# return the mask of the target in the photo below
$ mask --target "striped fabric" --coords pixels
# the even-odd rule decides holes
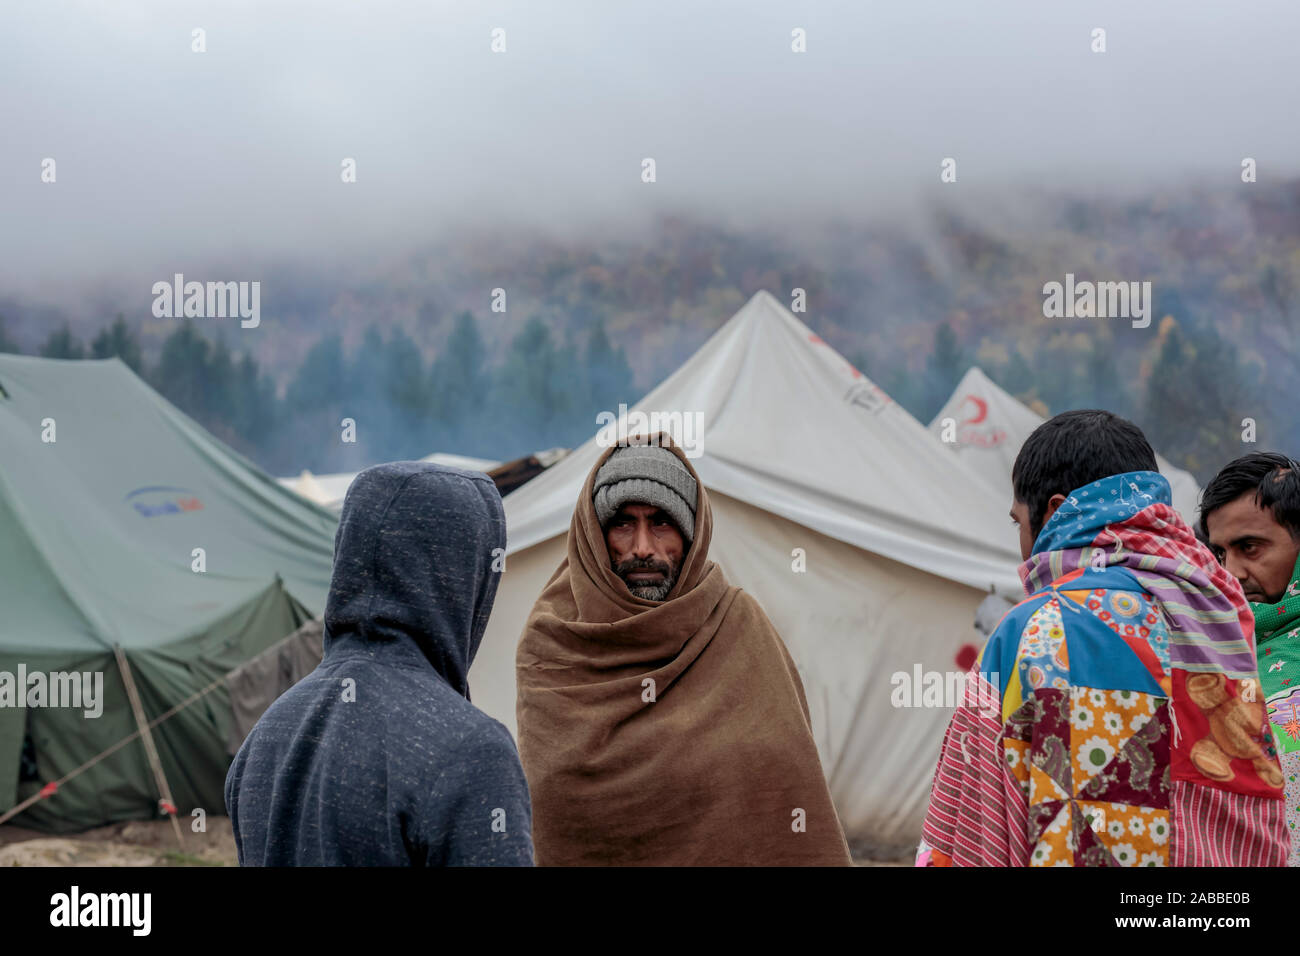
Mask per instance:
[[[981,708],[980,701],[998,700],[997,691],[980,675],[978,663],[967,675],[964,698],[945,735],[923,832],[925,843],[948,856],[954,866],[1022,866],[1028,863],[1027,806],[1023,800],[1007,800],[1008,791],[1020,795],[1018,785],[1009,775],[1001,753],[1002,721]]]
[[[1172,866],[1283,866],[1290,850],[1290,837],[1279,803],[1175,779],[1171,798],[1172,828],[1170,852]]]
[[[1162,604],[1170,624],[1172,665],[1191,672],[1221,672],[1232,678],[1257,678],[1254,646],[1248,636],[1253,634],[1254,618],[1236,579],[1222,567],[1172,508],[1162,502],[1152,504],[1121,522],[1106,526],[1086,543],[1071,541],[1073,548],[1035,553],[1019,570],[1028,594],[1043,589],[1072,569],[1099,565],[1128,567],[1145,589]]]

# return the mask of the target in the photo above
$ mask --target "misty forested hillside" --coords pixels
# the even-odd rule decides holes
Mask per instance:
[[[262,325],[245,331],[234,320],[154,318],[146,290],[96,295],[93,306],[69,309],[0,290],[0,349],[67,358],[121,356],[179,407],[272,472],[331,471],[441,451],[504,459],[589,438],[598,411],[636,400],[695,350],[759,288],[789,303],[794,288],[807,290],[807,312],[798,316],[923,421],[928,421],[972,362],[1042,413],[1099,405],[1135,418],[1164,455],[1205,479],[1225,461],[1253,448],[1241,443],[1242,418],[1255,419],[1259,447],[1300,453],[1300,427],[1286,397],[1300,381],[1300,182],[1172,191],[1140,201],[1091,201],[1042,195],[1009,209],[938,204],[907,222],[797,224],[757,232],[680,218],[662,219],[650,234],[585,242],[523,233],[450,237],[364,267],[305,262],[250,272],[262,282]],[[1155,308],[1148,329],[1114,318],[1044,319],[1042,286],[1068,274],[1096,281],[1151,281]],[[357,445],[338,441],[343,417],[357,421]],[[492,312],[493,289],[504,289],[506,310]]]

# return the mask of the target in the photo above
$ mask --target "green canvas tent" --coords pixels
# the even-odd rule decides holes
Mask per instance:
[[[163,399],[119,361],[65,361],[0,354],[0,814],[43,792],[47,794],[12,819],[18,824],[56,833],[157,815],[164,786],[181,816],[196,808],[222,814],[231,708],[222,676],[324,610],[337,517],[286,490]],[[218,686],[64,783],[68,775],[213,684]],[[75,698],[102,679],[101,714]]]

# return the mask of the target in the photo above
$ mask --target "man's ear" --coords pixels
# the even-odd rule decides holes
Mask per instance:
[[[1043,518],[1044,526],[1062,504],[1067,500],[1065,495],[1059,493],[1052,496],[1048,501],[1045,508]]]

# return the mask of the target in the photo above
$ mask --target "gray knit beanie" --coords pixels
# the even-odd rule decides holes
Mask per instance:
[[[675,521],[687,544],[693,541],[697,483],[680,459],[669,450],[658,445],[631,445],[616,449],[597,472],[594,484],[594,506],[599,523],[603,529],[625,503],[643,503],[662,509]]]

